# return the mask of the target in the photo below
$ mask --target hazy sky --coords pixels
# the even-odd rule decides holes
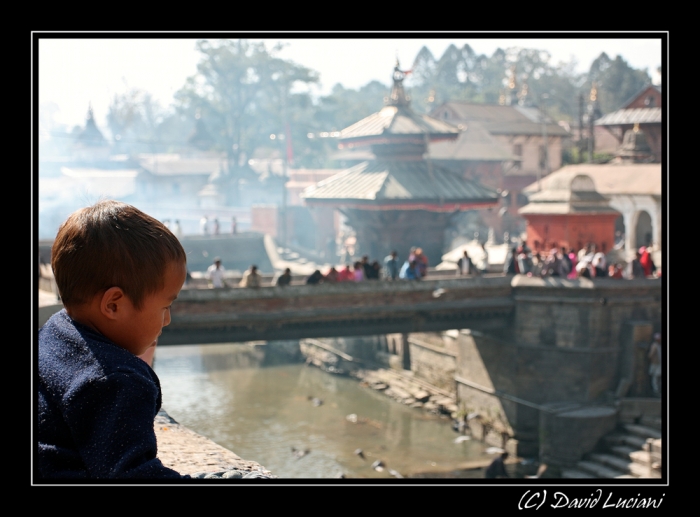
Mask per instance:
[[[70,125],[83,124],[89,103],[92,103],[97,122],[104,130],[107,111],[112,97],[134,87],[149,91],[165,108],[170,104],[173,95],[195,71],[199,56],[194,44],[200,35],[181,33],[167,39],[152,33],[114,33],[114,38],[108,33],[86,35],[57,32],[39,41],[38,86],[40,107],[54,102],[54,120]],[[604,51],[612,58],[620,55],[634,68],[646,68],[656,83],[660,81],[655,72],[662,62],[661,34],[635,34],[635,39],[618,34],[558,34],[556,38],[531,38],[525,33],[495,38],[488,33],[471,34],[466,38],[445,38],[435,32],[427,34],[414,33],[398,38],[386,34],[347,34],[301,35],[285,34],[295,39],[264,38],[271,48],[277,41],[287,44],[279,56],[319,72],[321,84],[313,92],[326,95],[337,82],[348,88],[358,88],[373,80],[389,85],[396,56],[407,69],[422,46],[426,45],[437,59],[452,42],[459,48],[468,43],[476,53],[491,56],[496,48],[524,47],[550,51],[553,64],[576,59],[579,71],[587,71],[591,63]],[[243,35],[255,40],[261,33]],[[406,87],[411,88],[407,78]]]

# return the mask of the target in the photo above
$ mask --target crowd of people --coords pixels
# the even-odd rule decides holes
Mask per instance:
[[[219,221],[218,217],[213,217],[211,220],[208,215],[203,215],[199,222],[199,233],[206,236],[211,235],[218,235],[222,233],[220,221]],[[234,235],[237,233],[237,221],[235,217],[231,217],[231,224],[230,233]]]
[[[415,247],[410,250],[409,257],[400,265],[398,254],[395,250],[385,257],[382,264],[377,260],[370,261],[369,256],[365,255],[358,261],[346,263],[344,266],[337,268],[333,265],[324,275],[320,270],[316,270],[306,279],[305,284],[376,281],[418,280],[425,277],[428,271],[428,259],[421,248]],[[273,282],[275,286],[281,284]]]
[[[659,277],[662,272],[655,265],[649,247],[643,246],[636,251],[633,259],[625,265],[619,262],[608,263],[607,255],[593,243],[588,244],[577,252],[572,247],[554,247],[544,254],[538,251],[533,253],[525,240],[520,245],[512,247],[507,254],[504,264],[504,274],[524,274],[528,276],[543,277],[556,277],[572,279],[583,278],[598,278],[631,279],[636,278]]]
[[[392,251],[383,261],[383,265],[377,260],[370,261],[367,255],[352,263],[350,262],[341,267],[332,266],[324,273],[317,269],[305,279],[305,284],[310,285],[325,283],[377,281],[419,280],[425,277],[428,271],[428,259],[421,248],[416,247],[411,249],[409,256],[401,266],[397,251]],[[205,276],[211,288],[222,288],[228,286],[225,280],[226,272],[220,257],[215,257],[212,265],[207,269]],[[262,286],[263,281],[256,265],[252,265],[243,275],[238,283],[238,287],[257,288]],[[286,268],[283,272],[275,274],[270,285],[283,287],[291,285],[292,281],[291,268]]]
[[[624,266],[618,262],[608,263],[607,255],[591,242],[577,252],[573,248],[555,247],[544,253],[531,250],[525,240],[518,245],[512,247],[507,254],[502,271],[508,275],[522,274],[532,277],[557,277],[570,279],[585,278],[608,278],[623,279],[660,277],[661,270],[654,263],[649,248],[644,246],[637,250],[634,259]],[[425,278],[428,272],[429,259],[420,247],[413,247],[405,261],[401,262],[397,252],[393,251],[383,259],[382,264],[377,260],[370,260],[368,255],[339,267],[332,266],[324,273],[318,268],[305,278],[304,284],[311,285],[349,282],[419,280]],[[470,257],[466,248],[456,265],[457,275],[483,275],[489,271],[489,254],[483,242],[480,249]],[[224,274],[225,270],[221,264],[221,259],[216,257],[213,265],[208,268],[206,276],[213,288],[225,287]],[[263,281],[256,265],[252,265],[243,275],[237,286],[249,288],[261,288]],[[272,279],[272,285],[284,287],[292,284],[292,274],[289,267]]]

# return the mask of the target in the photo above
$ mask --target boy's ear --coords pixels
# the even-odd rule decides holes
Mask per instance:
[[[100,312],[106,317],[110,319],[117,319],[117,317],[121,315],[120,308],[123,312],[124,304],[126,301],[126,296],[121,288],[116,286],[108,289],[104,292],[100,300]]]

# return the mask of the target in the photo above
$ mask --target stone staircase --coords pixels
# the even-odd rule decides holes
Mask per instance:
[[[606,436],[601,440],[598,450],[588,454],[573,468],[564,468],[561,472],[561,478],[594,478],[598,479],[623,478],[661,478],[661,431],[652,427],[636,424],[623,424],[614,432]]]

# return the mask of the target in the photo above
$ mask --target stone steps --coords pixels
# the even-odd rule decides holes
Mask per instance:
[[[635,424],[627,424],[623,426],[626,431],[631,434],[644,438],[646,440],[647,438],[662,439],[662,434],[660,430],[647,426]]]
[[[649,477],[649,469],[646,463],[644,464],[635,460],[634,452],[630,460],[626,460],[615,455],[604,453],[593,453],[589,455],[590,459],[618,471],[622,474],[628,474],[634,477]],[[645,451],[637,451],[642,453]]]
[[[621,432],[615,432],[604,437],[604,442],[607,447],[611,447],[617,445],[623,445],[631,447],[635,449],[642,449],[646,443],[646,439],[641,437]]]
[[[618,477],[626,474],[626,472],[612,468],[596,461],[588,460],[582,460],[577,463],[577,468],[583,472],[590,474],[590,478],[605,478],[609,479]]]
[[[561,474],[563,478],[576,479],[586,478],[591,479],[599,478],[608,479],[633,478],[661,478],[660,468],[661,458],[661,431],[647,426],[634,424],[622,425],[619,430],[607,435],[601,442],[602,450],[588,454],[572,468],[562,469]]]

